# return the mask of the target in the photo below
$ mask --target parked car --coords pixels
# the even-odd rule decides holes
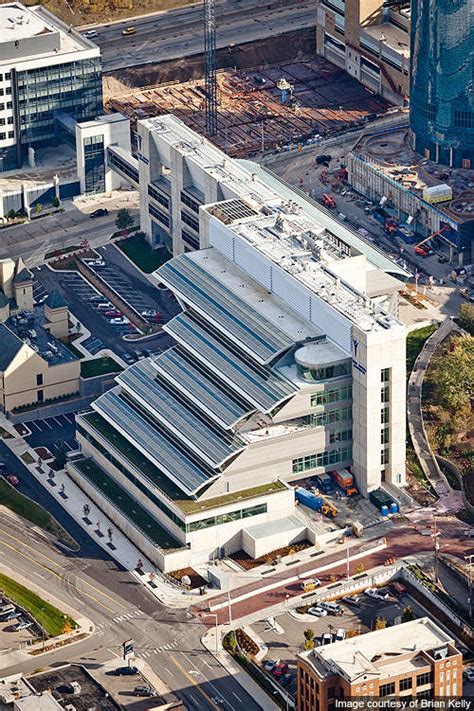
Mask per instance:
[[[120,318],[124,315],[119,311],[117,310],[109,310],[111,311],[106,311],[104,314],[106,318]]]
[[[468,668],[464,670],[463,675],[467,681],[472,682],[474,682],[474,668]]]
[[[149,357],[153,356],[153,352],[149,349],[142,349],[142,353],[145,357]]]
[[[341,641],[345,640],[346,636],[346,630],[343,628],[338,628],[335,634],[335,638],[334,641]]]
[[[441,264],[447,263],[448,262],[448,258],[444,255],[440,255],[438,258],[438,262]]]
[[[311,579],[303,580],[301,583],[301,589],[302,589],[306,592],[312,591],[321,585],[321,581],[320,580],[315,578],[316,579]]]
[[[269,672],[272,672],[279,662],[279,660],[268,659],[267,661],[266,659],[263,665],[264,669]]]
[[[341,607],[337,603],[330,601],[326,602],[321,602],[320,605],[322,608],[326,610],[329,614],[334,615],[342,615],[343,611]]]
[[[14,610],[2,615],[2,620],[5,621],[9,621],[17,618],[21,616],[22,612],[18,610]]]
[[[308,614],[318,617],[328,616],[328,611],[319,606],[314,606],[310,608],[309,607]]]
[[[42,304],[46,301],[49,295],[46,293],[47,294],[43,294],[40,298],[35,300],[35,302],[37,305],[41,305]]]
[[[90,213],[90,218],[94,219],[97,218],[108,215],[108,209],[106,208],[99,208]]]
[[[328,633],[324,633],[321,638],[321,645],[324,646],[332,643],[333,641],[333,636],[331,633],[327,632]]]
[[[106,298],[101,295],[97,294],[95,294],[89,298],[89,302],[92,303],[102,303],[106,301]]]
[[[125,353],[122,357],[123,359],[126,363],[131,365],[132,364],[136,361],[135,360],[134,356],[128,353]]]
[[[15,608],[13,604],[3,601],[3,603],[0,607],[0,616],[6,615],[7,614],[13,611],[15,611]]]
[[[110,319],[109,320],[110,324],[115,325],[125,325],[129,323],[128,319],[127,319],[123,317],[114,317]]]
[[[343,602],[348,605],[354,606],[358,606],[362,597],[355,595],[353,596],[347,596],[342,599]]]
[[[27,629],[33,625],[33,622],[29,620],[23,619],[22,618],[14,627],[14,631],[19,631],[23,629]]]
[[[272,671],[272,674],[277,678],[283,677],[288,671],[288,664],[285,662],[279,662]]]
[[[369,588],[364,591],[364,594],[373,599],[381,600],[385,600],[389,597],[388,593],[379,590],[375,588]]]
[[[158,312],[154,309],[149,309],[141,311],[141,316],[146,317],[151,317],[156,316]]]
[[[20,481],[17,476],[13,475],[7,475],[5,478],[10,485],[14,487],[16,487],[19,485]]]
[[[293,679],[293,675],[290,672],[283,675],[280,680],[280,684],[285,688],[290,685]]]
[[[118,676],[129,676],[136,675],[140,672],[136,666],[123,666],[116,669],[115,668],[114,674]]]
[[[146,697],[152,697],[156,695],[156,692],[152,687],[143,685],[139,685],[134,688],[134,692],[133,692],[135,696]]]
[[[102,311],[107,311],[113,309],[113,304],[108,301],[100,303],[99,303],[97,307],[97,310]]]
[[[468,529],[464,529],[464,536],[468,538],[474,538],[474,528],[466,528]]]

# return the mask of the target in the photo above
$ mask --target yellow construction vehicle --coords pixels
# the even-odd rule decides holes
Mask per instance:
[[[321,513],[326,516],[330,518],[335,518],[338,512],[336,506],[329,500],[324,497],[320,497],[324,500],[321,509]]]

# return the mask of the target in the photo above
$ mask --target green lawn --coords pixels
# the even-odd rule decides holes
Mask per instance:
[[[50,637],[54,637],[71,630],[75,628],[76,623],[73,619],[14,580],[0,573],[0,594],[3,594],[13,602],[27,610],[32,616],[43,628]]]
[[[38,504],[14,489],[4,478],[0,477],[0,503],[8,508],[16,514],[20,516],[62,540],[70,546],[75,547],[76,545],[74,541],[69,535],[51,516],[43,507]]]
[[[79,359],[82,359],[84,356],[84,354],[76,348],[73,344],[73,343],[68,340],[63,339],[62,341],[61,341],[66,348],[75,356]]]
[[[122,371],[122,367],[111,357],[107,356],[88,360],[83,360],[81,363],[81,377],[86,379],[109,373],[117,373]]]
[[[421,351],[426,341],[437,329],[437,325],[431,325],[416,330],[409,333],[407,337],[406,358],[407,378],[410,375],[417,357]]]
[[[117,242],[117,246],[136,264],[139,269],[146,273],[151,273],[157,269],[171,257],[170,253],[163,247],[152,249],[144,237],[140,235],[134,235],[125,240]]]

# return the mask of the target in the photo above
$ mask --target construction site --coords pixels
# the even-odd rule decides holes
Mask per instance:
[[[439,165],[415,153],[411,146],[411,135],[408,128],[363,135],[353,148],[347,159],[348,183],[361,194],[380,205],[378,210],[388,232],[396,234],[408,243],[419,243],[420,236],[428,238],[426,242],[437,237],[456,247],[460,252],[470,250],[474,229],[474,175],[472,170]],[[471,262],[471,255],[466,252],[464,261]]]
[[[312,57],[308,59],[250,69],[225,69],[216,71],[217,91],[217,132],[211,139],[232,157],[247,157],[263,151],[279,149],[310,139],[317,140],[358,125],[363,125],[390,108],[387,102],[364,87],[342,70],[321,57]],[[206,91],[204,79],[194,79],[186,82],[152,86],[109,97],[107,101],[107,110],[124,113],[134,122],[140,119],[171,113],[182,119],[188,126],[202,134],[206,134]]]

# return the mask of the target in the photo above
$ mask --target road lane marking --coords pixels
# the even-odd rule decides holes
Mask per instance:
[[[218,701],[228,705],[232,711],[234,711],[234,708],[227,699],[224,699],[219,691],[210,679],[207,678],[199,667],[187,656],[184,653],[183,656],[189,663],[194,669],[190,673],[201,675],[213,690]]]
[[[40,555],[51,563],[57,567],[62,568],[63,566],[50,557],[16,537],[12,535],[6,531],[2,528],[0,528],[0,532],[7,536],[14,541],[24,547]],[[10,544],[4,543],[8,546]],[[17,550],[16,548],[13,550]]]
[[[5,546],[9,548],[19,555],[29,560],[33,563],[39,566],[50,573],[58,578],[62,581],[67,583],[80,592],[84,595],[90,598],[113,614],[114,610],[90,594],[78,587],[74,582],[65,580],[59,573],[51,569],[47,566],[41,563],[31,556],[30,556],[25,553],[23,553],[14,547],[4,541],[0,541],[0,546]]]
[[[238,701],[242,703],[243,701],[233,690],[232,693],[238,700]]]
[[[199,684],[184,668],[173,655],[170,654],[169,657],[173,662],[181,671],[190,682],[194,685],[196,689],[216,711],[219,711],[219,707],[218,707],[207,693],[203,690]]]

